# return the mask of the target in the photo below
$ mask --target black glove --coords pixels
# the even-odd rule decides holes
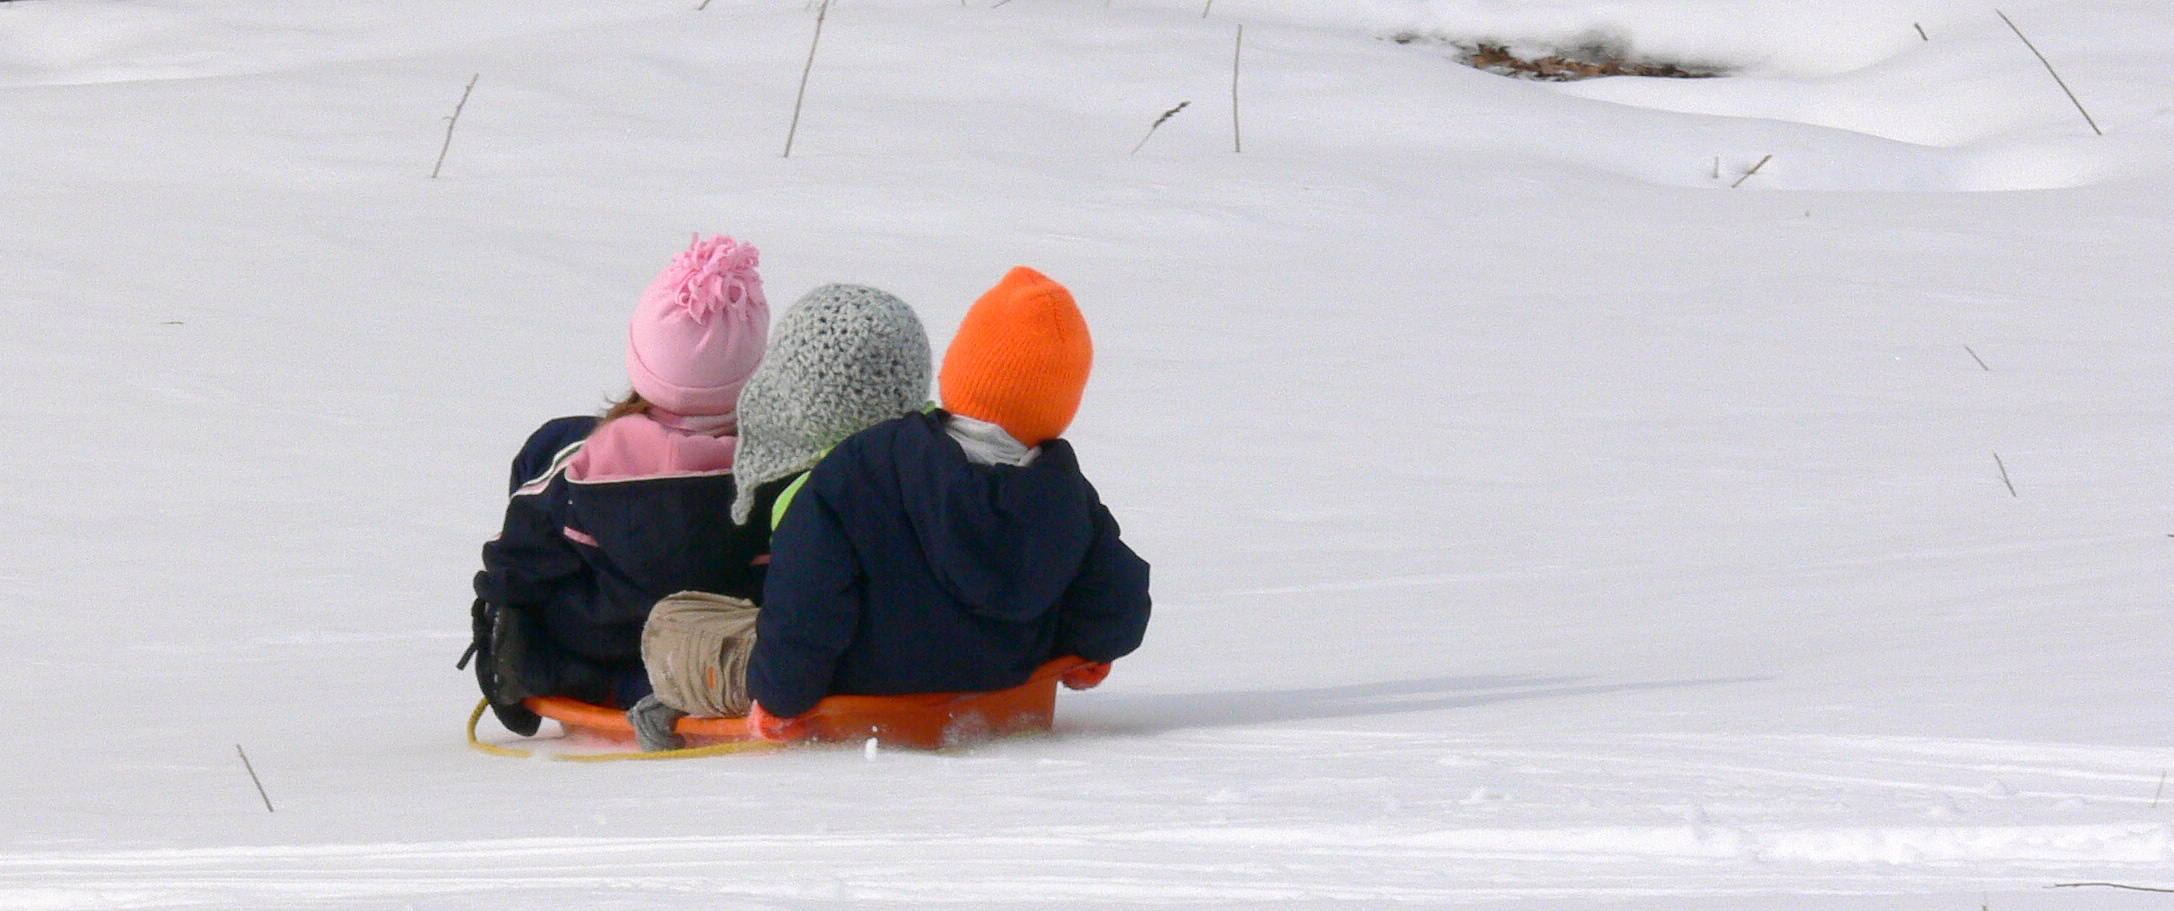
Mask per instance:
[[[532,736],[540,728],[541,718],[521,705],[526,697],[547,694],[531,685],[533,671],[528,668],[529,639],[520,611],[503,609],[478,598],[471,607],[471,643],[456,668],[464,668],[473,659],[479,688],[499,722],[510,731],[521,736]]]

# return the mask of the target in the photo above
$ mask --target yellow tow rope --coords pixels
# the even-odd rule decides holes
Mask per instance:
[[[467,735],[469,745],[482,752],[495,756],[526,759],[539,757],[557,761],[588,762],[683,759],[776,749],[785,744],[766,740],[733,741],[704,746],[652,752],[618,752],[587,754],[569,754],[542,752],[482,742],[476,734],[480,719],[489,707],[488,698],[480,701],[468,720]]]

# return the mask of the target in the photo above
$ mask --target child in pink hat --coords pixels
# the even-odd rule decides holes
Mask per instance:
[[[732,522],[737,398],[765,351],[769,320],[754,247],[722,236],[698,237],[642,294],[629,325],[626,361],[632,391],[600,416],[556,418],[533,433],[515,460],[503,531],[483,548],[484,569],[476,575],[470,652],[481,688],[502,723],[518,734],[533,734],[541,720],[520,704],[528,696],[563,695],[603,705],[628,706],[648,692],[640,652],[641,631],[652,606],[664,596],[689,589],[751,599],[759,597],[768,548],[766,529]]]

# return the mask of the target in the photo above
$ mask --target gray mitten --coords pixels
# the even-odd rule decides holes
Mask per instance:
[[[674,724],[688,714],[663,703],[653,694],[644,697],[627,711],[627,718],[636,732],[642,750],[651,752],[679,749],[684,746],[684,740],[674,732]]]

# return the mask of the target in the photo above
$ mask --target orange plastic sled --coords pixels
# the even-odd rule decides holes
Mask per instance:
[[[1018,733],[1047,731],[1052,727],[1056,691],[1061,674],[1089,662],[1068,655],[1047,662],[1024,684],[1000,691],[879,696],[837,695],[824,698],[804,717],[810,732],[805,740],[823,742],[856,741],[874,738],[885,745],[930,749]],[[562,697],[542,697],[525,700],[525,706],[538,715],[558,721],[568,732],[630,744],[638,739],[622,711]],[[674,729],[693,747],[757,740],[744,718],[688,718],[681,719]]]

